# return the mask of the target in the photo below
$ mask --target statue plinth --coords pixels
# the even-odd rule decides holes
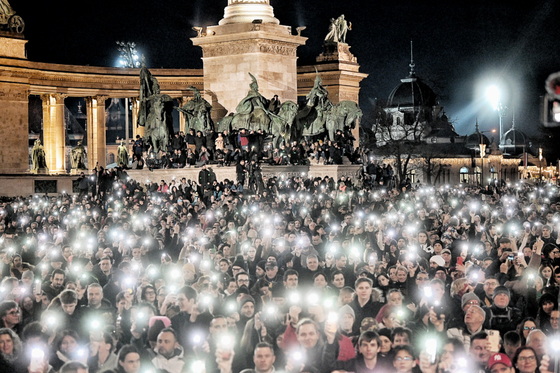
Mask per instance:
[[[5,57],[22,59],[26,59],[26,54],[25,47],[27,42],[21,34],[12,33],[3,31],[0,31],[0,57]]]
[[[49,175],[49,169],[47,168],[40,168],[36,170],[32,170],[29,172],[36,174],[42,174]]]
[[[332,43],[325,43],[323,46],[323,52],[316,58],[317,62],[325,62],[342,61],[346,62],[357,63],[357,59],[350,51],[350,46],[345,43],[336,42]]]
[[[305,44],[307,38],[291,34],[291,27],[268,23],[232,23],[207,28],[206,36],[201,36],[191,39],[194,45],[201,47],[203,52],[204,89],[201,94],[213,105],[212,118],[215,123],[229,113],[234,113],[238,104],[246,95],[250,80],[248,73],[252,73],[259,82],[259,92],[268,99],[278,94],[281,103],[288,100],[297,101],[297,47]]]

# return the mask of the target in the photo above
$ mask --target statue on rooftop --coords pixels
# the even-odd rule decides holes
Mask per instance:
[[[82,141],[79,141],[76,147],[73,148],[71,152],[71,165],[72,169],[78,170],[83,169],[87,169],[85,162],[86,151],[84,146],[82,145]]]
[[[0,29],[7,29],[15,33],[23,33],[25,26],[23,19],[15,12],[7,0],[0,0]]]
[[[329,27],[329,31],[325,38],[325,43],[346,43],[346,37],[348,30],[352,30],[352,24],[346,20],[344,14],[343,14],[336,19],[331,19],[331,23]]]
[[[180,108],[174,107],[179,111],[184,114],[186,122],[185,128],[188,130],[192,128],[195,132],[200,131],[204,133],[208,130],[213,129],[214,125],[211,116],[212,105],[202,97],[200,91],[195,87],[192,86],[188,88],[193,91],[194,97]]]

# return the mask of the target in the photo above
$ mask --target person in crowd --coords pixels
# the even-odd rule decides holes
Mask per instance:
[[[202,359],[208,372],[295,370],[330,373],[334,370],[429,373],[448,370],[463,361],[467,350],[475,371],[517,369],[524,372],[535,371],[528,347],[533,349],[537,364],[546,364],[549,343],[558,333],[557,297],[559,277],[555,264],[560,213],[556,187],[540,182],[505,182],[483,188],[475,186],[431,186],[398,181],[392,166],[378,162],[364,169],[376,176],[368,179],[302,175],[272,176],[260,169],[259,153],[268,146],[263,132],[245,130],[242,135],[222,131],[223,147],[227,150],[232,178],[223,181],[210,171],[218,149],[212,133],[174,137],[172,151],[192,151],[193,167],[206,147],[209,153],[193,179],[137,181],[118,170],[95,168],[93,193],[76,198],[70,193],[0,201],[0,317],[5,333],[0,333],[1,360],[13,365],[13,371],[26,372],[33,352],[59,371],[84,369],[75,364],[85,355],[89,372],[109,370],[132,373],[152,370],[182,371],[191,369],[191,363]],[[325,150],[311,150],[302,141],[285,145],[284,162],[304,163],[313,152],[335,164],[351,153],[344,143],[349,137],[341,131]],[[501,351],[513,364],[494,364]],[[426,342],[433,334],[441,344],[434,349]],[[21,350],[17,346],[17,335],[25,341]]]

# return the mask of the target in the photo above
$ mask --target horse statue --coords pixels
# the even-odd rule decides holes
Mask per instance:
[[[316,69],[316,76],[313,88],[306,97],[306,104],[298,113],[296,117],[296,129],[294,135],[300,137],[302,136],[307,137],[321,136],[326,131],[326,123],[328,112],[334,107],[328,97],[328,91],[322,85],[322,81]]]
[[[352,101],[342,101],[333,106],[327,114],[326,124],[326,128],[329,136],[329,140],[334,141],[334,137],[337,130],[341,130],[343,132],[348,129],[354,129],[357,122],[362,118],[363,114],[357,103]]]
[[[247,95],[236,107],[236,113],[233,118],[231,123],[232,129],[239,129],[244,128],[250,131],[252,130],[257,131],[258,129],[269,133],[272,113],[268,110],[269,102],[266,98],[259,93],[257,80],[250,72],[249,74],[252,80],[250,84],[250,89]]]
[[[231,132],[232,128],[232,122],[234,115],[234,113],[229,113],[229,114],[221,119],[217,124],[217,132],[222,132],[226,131]]]
[[[175,107],[179,112],[183,113],[185,120],[185,126],[186,130],[192,129],[196,132],[200,131],[206,134],[206,130],[215,129],[211,117],[211,112],[212,108],[211,104],[202,97],[200,92],[196,87],[190,86],[189,90],[193,91],[193,98],[182,107]]]
[[[173,104],[173,100],[169,95],[157,94],[147,99],[150,109],[146,122],[145,138],[152,146],[153,152],[157,154],[161,150],[166,151],[169,144],[169,134],[174,132],[172,126],[173,120],[172,116]]]
[[[244,128],[250,131],[256,131],[260,129],[267,132],[269,131],[271,120],[268,113],[262,108],[255,108],[254,111],[249,114],[235,114],[232,120],[231,124],[233,129],[238,129]]]
[[[138,115],[138,125],[146,127],[145,132],[146,143],[151,143],[154,152],[157,154],[159,150],[166,151],[169,140],[169,136],[173,134],[173,119],[172,115],[173,107],[173,99],[168,95],[160,93],[160,88],[159,83],[156,78],[152,76],[145,64],[145,59],[143,55],[142,60],[142,67],[140,73],[140,103]]]
[[[274,148],[280,148],[283,142],[286,143],[293,140],[292,131],[294,120],[297,114],[298,107],[297,104],[292,101],[286,101],[280,105],[278,114],[273,114],[270,129],[270,131],[273,136],[273,141],[272,143]]]

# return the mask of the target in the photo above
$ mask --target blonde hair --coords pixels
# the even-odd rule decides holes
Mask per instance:
[[[458,279],[453,281],[450,288],[450,293],[451,297],[453,297],[463,291],[468,281],[466,278],[460,278]]]

